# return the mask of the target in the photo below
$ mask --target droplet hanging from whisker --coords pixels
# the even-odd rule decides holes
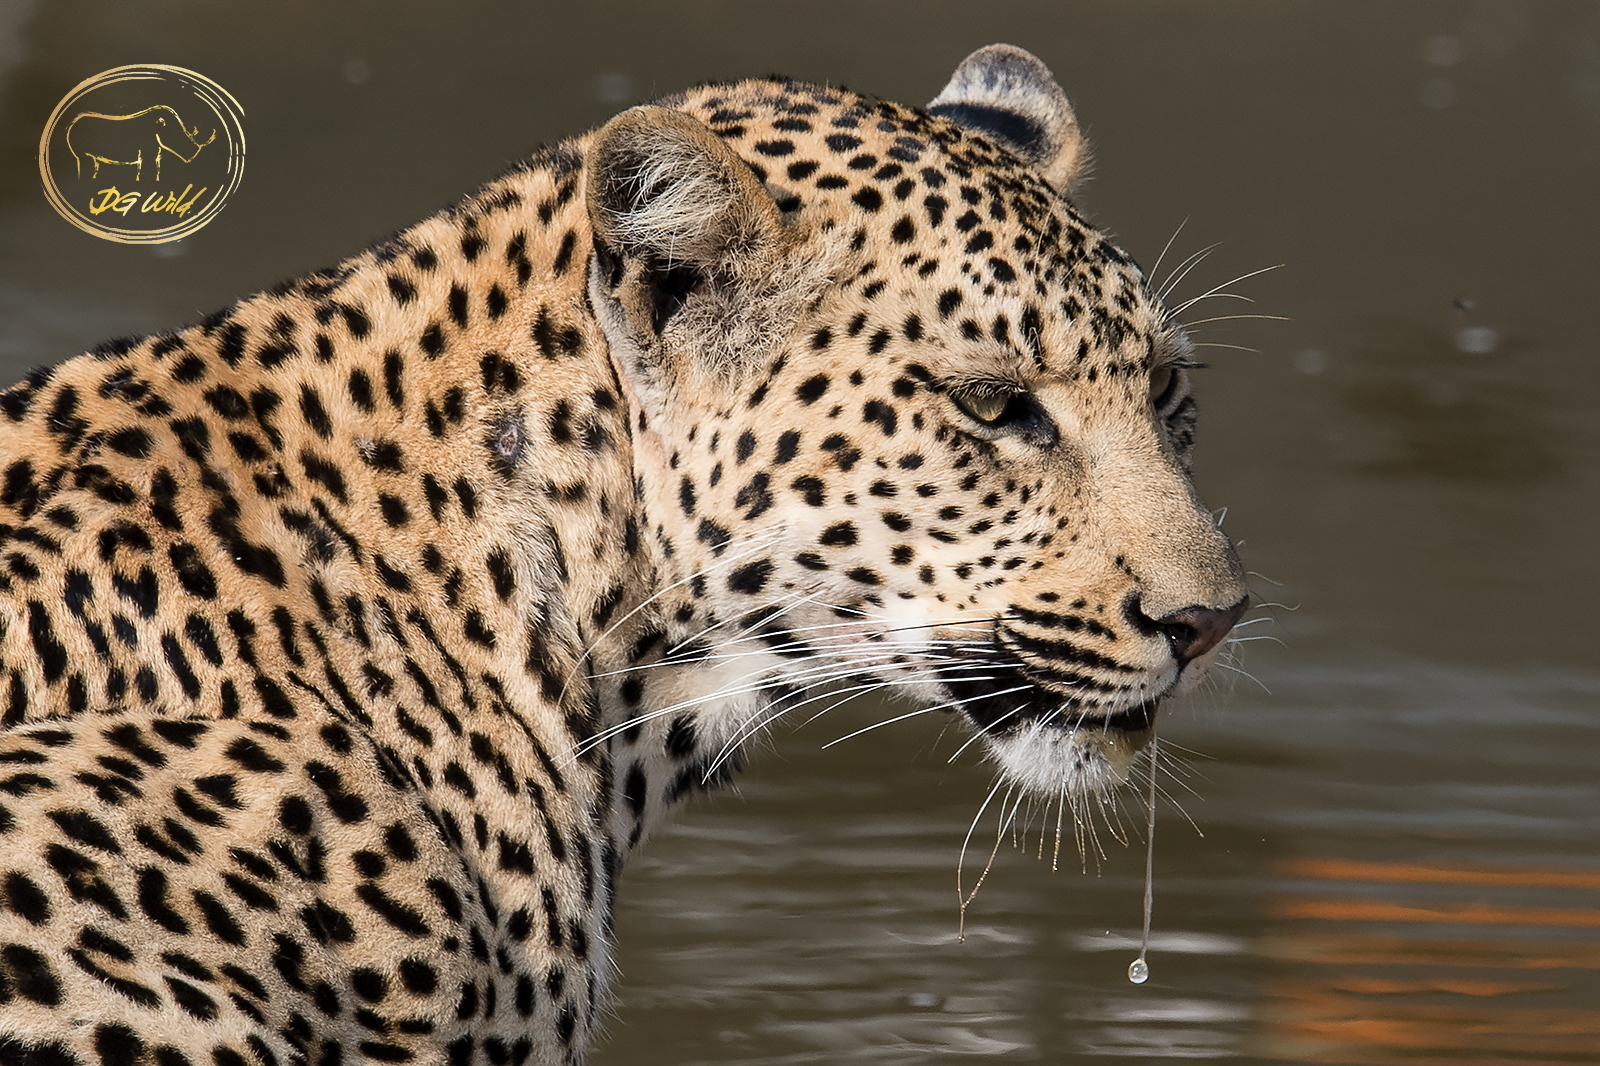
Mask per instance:
[[[1142,955],[1129,965],[1128,974],[1130,982],[1137,984],[1143,984],[1148,980],[1149,968],[1146,960]]]
[[[1062,826],[1065,810],[1067,805],[1066,784],[1063,779],[1058,799],[1057,816],[1054,845],[1052,857],[1052,872],[1056,872],[1059,868],[1058,862],[1061,843]]]
[[[1147,833],[1147,848],[1143,913],[1143,928],[1139,956],[1128,966],[1128,979],[1135,984],[1143,984],[1148,980],[1150,971],[1147,960],[1153,904],[1153,873],[1154,837],[1157,789],[1156,781],[1157,761],[1157,738],[1152,734],[1149,747],[1150,751]]]

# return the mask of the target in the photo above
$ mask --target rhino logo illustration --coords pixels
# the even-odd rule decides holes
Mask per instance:
[[[202,74],[177,66],[134,63],[113,68],[79,82],[53,109],[40,136],[38,160],[42,190],[50,204],[70,225],[102,239],[129,244],[159,244],[180,240],[213,220],[241,182],[245,156],[244,111],[228,91]]]
[[[135,167],[134,180],[141,181],[144,164],[153,162],[155,180],[159,181],[163,154],[170,153],[188,164],[217,137],[215,128],[204,141],[198,139],[198,127],[185,128],[176,110],[167,105],[158,105],[127,115],[112,115],[84,111],[73,118],[66,131],[67,146],[77,163],[78,177],[83,178],[83,167],[86,161],[93,165],[89,178],[99,178],[101,164]]]

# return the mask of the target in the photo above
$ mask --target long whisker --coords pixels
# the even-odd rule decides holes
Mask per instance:
[[[695,573],[661,588],[614,622],[589,644],[578,657],[577,664],[584,662],[607,637],[651,604],[674,589],[682,587],[697,578],[709,574],[717,567],[762,550],[781,539],[783,527],[775,527],[764,536],[758,535],[754,546],[747,546],[744,551],[724,557]],[[564,701],[567,689],[571,682],[569,677],[556,702],[560,706]]]
[[[710,693],[701,694],[651,711],[609,728],[591,739],[579,749],[580,753],[611,736],[659,717],[712,701],[759,691],[774,683],[764,674],[754,682],[725,686]],[[860,668],[880,664],[882,656],[876,654],[852,660],[823,662],[806,670],[788,675],[787,680],[792,683],[801,682],[803,687],[810,687],[854,676]],[[975,661],[963,664],[960,660],[952,660],[957,666],[966,665],[988,669],[990,666]],[[914,679],[901,683],[916,683]]]
[[[1057,799],[1057,813],[1052,861],[1052,872],[1056,872],[1059,868],[1058,864],[1062,832],[1062,825],[1067,803],[1067,786],[1066,777],[1062,778]]]
[[[993,669],[992,664],[973,661],[952,660],[952,665],[945,667],[938,676],[903,680],[893,683],[901,687],[941,684],[949,680],[974,681],[990,681],[998,679],[993,675],[980,672]],[[846,701],[839,701],[812,715],[801,723],[801,727],[811,724]],[[805,703],[840,694],[837,690],[830,690],[808,698]],[[983,697],[970,697],[976,699]]]
[[[1224,662],[1218,661],[1215,665],[1222,669],[1242,675],[1260,687],[1266,693],[1270,695],[1272,691],[1266,685],[1253,675],[1246,671],[1236,666],[1230,665]]]
[[[1239,314],[1218,316],[1183,323],[1185,329],[1191,329],[1196,326],[1227,321],[1256,319],[1276,321],[1293,321],[1289,317],[1265,314]]]
[[[997,828],[995,843],[982,871],[970,892],[961,900],[958,927],[958,942],[964,942],[964,918],[967,907],[977,895],[989,873],[1007,829],[1013,823],[1017,811],[1027,794],[1023,792],[1012,806],[1009,814],[1004,814]],[[1002,809],[1010,800],[1013,790],[1008,790],[1006,799],[1002,804]],[[958,893],[959,889],[960,872],[958,864]]]
[[[893,641],[886,639],[891,635],[939,627],[983,633],[983,629],[977,626],[952,624],[958,619],[936,619],[921,623],[896,627],[880,633],[876,631],[867,634],[875,642],[893,646]],[[804,626],[786,627],[776,632],[788,635],[840,629],[858,630],[875,622],[870,616],[845,622]],[[757,630],[776,616],[767,616],[758,620],[741,633],[739,637],[718,641],[718,647],[724,647],[741,642],[763,640],[765,636]],[[796,641],[778,646],[787,649],[827,648],[826,643]],[[705,630],[668,650],[666,654],[670,656],[690,644],[703,638]],[[842,634],[834,642],[838,645],[859,643]],[[682,660],[663,659],[659,661],[695,661],[699,655]],[[821,604],[834,609],[833,605]]]
[[[703,641],[707,634],[727,626],[739,626],[744,620],[744,616],[736,615],[716,621],[667,649],[663,656],[671,656],[691,644]],[[778,617],[794,606],[818,595],[814,593],[795,593],[790,596],[788,603],[771,617]],[[748,634],[753,628],[762,624],[766,619],[764,618],[740,629],[741,634]]]
[[[964,942],[964,917],[967,898],[963,890],[963,874],[964,860],[971,838],[988,806],[1003,785],[1005,780],[999,779],[994,785],[977,811],[964,839],[958,856],[957,875],[957,893],[960,904],[960,921],[958,925],[958,942]],[[1002,802],[1002,806],[1009,802],[1011,793],[1008,789],[1006,797]]]
[[[899,722],[923,714],[954,708],[965,704],[1025,690],[1031,686],[1024,685],[1002,690],[992,694],[984,694],[946,702],[919,709],[882,721],[874,723],[828,742],[821,746],[824,750],[838,744],[879,728]]]
[[[1164,302],[1166,298],[1199,263],[1203,262],[1216,248],[1220,247],[1221,242],[1216,242],[1190,255],[1175,269],[1174,274],[1161,288],[1157,295],[1157,299]],[[1168,319],[1174,318],[1175,312],[1168,312]]]
[[[1224,291],[1230,286],[1253,277],[1281,268],[1285,265],[1280,263],[1244,274],[1214,287],[1201,295],[1190,299],[1169,312],[1169,317],[1175,317],[1180,315],[1191,306],[1205,299],[1221,296],[1232,296],[1239,299],[1248,299],[1241,296],[1235,296]]]
[[[751,612],[719,619],[667,648],[662,654],[661,662],[692,662],[700,658],[706,647],[728,648],[762,639],[764,627],[771,621],[809,603],[825,604],[816,593],[797,592],[789,596],[780,609],[770,612]],[[714,641],[708,640],[709,634],[719,634]],[[678,659],[680,652],[688,652]]]
[[[964,743],[957,750],[946,762],[952,763],[969,747],[978,740],[988,735],[992,729],[1025,709],[1027,705],[1024,703],[1012,709],[978,730]]]
[[[804,689],[787,694],[763,709],[769,711],[778,708],[752,727],[749,722],[760,717],[762,712],[758,712],[736,729],[733,736],[723,745],[714,761],[707,768],[708,775],[750,737],[764,730],[779,718],[810,703],[833,697],[840,698],[807,721],[813,721],[837,707],[866,693],[894,687],[890,682],[873,681],[837,690],[829,690],[811,696],[792,706],[781,706],[785,700],[804,693]],[[941,684],[950,674],[934,678],[914,679],[894,683],[902,687],[920,684]],[[958,673],[954,677],[961,680],[994,680],[991,676],[962,675]],[[901,717],[911,717],[934,708],[926,708]]]
[[[871,656],[842,662],[828,661],[804,671],[788,674],[784,679],[791,689],[769,706],[779,706],[788,701],[805,696],[799,703],[783,708],[783,712],[797,709],[817,700],[839,695],[839,690],[824,687],[837,682],[860,676],[860,668],[880,665],[880,656]],[[983,661],[944,657],[940,674],[932,677],[915,677],[889,682],[877,678],[843,690],[849,692],[898,686],[940,684],[949,679],[979,681],[994,680],[993,676],[981,671],[992,670],[992,665]],[[686,703],[699,703],[760,690],[774,683],[772,679],[764,677],[754,684],[723,688],[715,692],[695,697]],[[820,687],[822,692],[807,695]],[[677,704],[672,709],[682,709],[683,704]],[[633,723],[645,720],[637,717]]]
[[[649,671],[683,664],[727,662],[764,651],[779,654],[794,651],[817,653],[853,648],[875,651],[883,657],[899,656],[920,663],[943,661],[944,657],[953,652],[994,656],[1000,654],[991,644],[962,641],[900,642],[889,639],[871,641],[870,647],[859,640],[845,636],[808,640],[774,642],[771,638],[781,634],[800,632],[799,628],[782,630],[770,635],[752,631],[718,641],[715,652],[706,653],[696,650],[680,657],[664,658],[594,674],[595,679]],[[740,645],[754,645],[753,649],[737,647]]]
[[[1186,217],[1179,225],[1166,243],[1150,271],[1151,285],[1157,287],[1154,280],[1166,255],[1190,219]]]

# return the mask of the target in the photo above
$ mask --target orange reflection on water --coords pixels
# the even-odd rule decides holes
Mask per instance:
[[[1344,994],[1319,985],[1288,982],[1274,989],[1279,1052],[1297,1048],[1299,1061],[1380,1063],[1481,1062],[1484,1052],[1498,1053],[1502,1060],[1515,1063],[1593,1061],[1600,1056],[1600,1011],[1578,1008],[1540,1008],[1389,1001],[1377,1002],[1358,994]],[[1417,1051],[1433,1053],[1437,1059],[1418,1059]]]
[[[1389,966],[1436,966],[1535,970],[1554,969],[1600,969],[1600,944],[1556,944],[1518,940],[1440,940],[1393,936],[1340,933],[1318,934],[1300,933],[1287,937],[1268,936],[1261,944],[1262,953],[1270,957],[1335,965],[1378,967]]]
[[[1503,908],[1482,903],[1442,904],[1423,906],[1357,899],[1288,899],[1274,901],[1270,911],[1274,917],[1400,923],[1410,922],[1431,923],[1556,926],[1584,928],[1600,928],[1600,909]]]
[[[1545,868],[1444,865],[1429,866],[1336,859],[1300,858],[1285,861],[1279,865],[1284,874],[1310,879],[1408,883],[1434,883],[1600,889],[1600,871]]]
[[[1362,995],[1392,995],[1442,992],[1477,997],[1502,996],[1534,991],[1558,991],[1565,985],[1524,981],[1500,981],[1435,978],[1409,981],[1377,978],[1345,977],[1330,981],[1327,987],[1334,991]]]
[[[1545,868],[1479,867],[1304,858],[1282,863],[1282,874],[1323,884],[1303,886],[1312,895],[1286,894],[1267,901],[1268,914],[1288,924],[1262,940],[1262,954],[1293,964],[1292,976],[1268,988],[1267,1051],[1278,1060],[1423,1066],[1600,1062],[1600,1018],[1591,971],[1600,970],[1600,945],[1587,930],[1600,929],[1600,908],[1588,906],[1588,890],[1600,888],[1600,871]],[[1429,885],[1479,887],[1473,900],[1419,898]],[[1416,927],[1416,935],[1361,929],[1361,923]],[[1561,943],[1534,938],[1531,928],[1567,931]],[[1328,882],[1345,882],[1344,895],[1324,895]],[[1546,980],[1529,980],[1529,971],[1541,971]]]

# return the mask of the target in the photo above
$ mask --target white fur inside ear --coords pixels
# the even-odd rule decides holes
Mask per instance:
[[[691,403],[734,383],[751,368],[762,366],[774,345],[788,334],[804,308],[830,285],[844,257],[846,239],[837,231],[786,221],[751,167],[712,131],[690,115],[660,107],[638,107],[619,116],[602,129],[589,153],[589,211],[599,255],[607,258],[605,285],[591,274],[591,293],[602,325],[624,372],[636,366],[645,407],[652,406],[651,387],[678,392],[678,400]]]
[[[1026,50],[1010,45],[997,43],[975,51],[960,64],[945,87],[927,109],[989,138],[1001,141],[1039,167],[1048,183],[1064,193],[1085,169],[1087,150],[1069,101],[1045,64]]]
[[[739,189],[728,182],[699,145],[666,134],[651,145],[651,154],[636,156],[636,163],[613,177],[626,201],[637,206],[612,215],[613,235],[622,246],[651,248],[669,264],[682,260],[702,260],[716,251],[706,246],[705,236],[716,233]]]

